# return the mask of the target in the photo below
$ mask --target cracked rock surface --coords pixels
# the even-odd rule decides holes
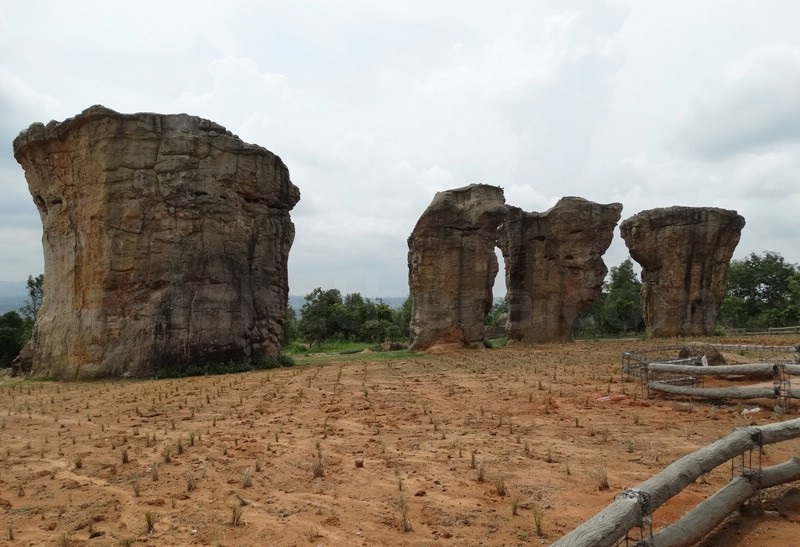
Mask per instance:
[[[728,267],[746,220],[735,211],[708,207],[692,207],[674,206],[643,211],[622,222],[619,229],[633,259],[642,266],[642,298],[643,316],[648,334],[654,336],[692,336],[713,334],[726,288]]]
[[[32,125],[14,140],[14,156],[22,166],[42,221],[45,268],[44,298],[30,342],[13,365],[19,371],[61,380],[150,375],[161,366],[241,359],[257,360],[280,353],[288,295],[287,262],[295,231],[289,212],[301,197],[280,157],[259,146],[246,143],[215,122],[186,114],[168,115],[150,113],[122,114],[101,106],[94,106],[67,121]]]
[[[437,193],[418,221],[408,240],[409,251],[408,256],[410,296],[412,303],[411,333],[413,350],[424,350],[435,346],[463,347],[484,340],[484,318],[492,306],[492,288],[499,269],[495,251],[497,228],[508,214],[502,188],[484,184],[473,184],[468,186]]]
[[[499,230],[499,244],[505,260],[508,310],[507,336],[510,343],[540,343],[572,340],[572,324],[580,313],[599,297],[607,269],[602,257],[612,241],[614,229],[621,216],[622,205],[618,203],[600,204],[578,197],[563,197],[550,210],[543,212],[527,212],[515,207],[509,207],[510,214]]]

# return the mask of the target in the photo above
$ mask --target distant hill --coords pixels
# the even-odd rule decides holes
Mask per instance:
[[[0,315],[9,311],[16,311],[23,306],[28,296],[26,282],[24,281],[16,282],[0,281]]]

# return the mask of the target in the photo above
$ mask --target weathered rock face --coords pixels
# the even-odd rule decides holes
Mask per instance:
[[[474,184],[469,186],[437,193],[429,206],[418,221],[408,241],[409,249],[408,259],[410,294],[412,302],[412,316],[411,323],[412,349],[419,350],[441,345],[461,347],[484,339],[484,317],[492,307],[492,289],[498,269],[495,251],[497,228],[508,213],[501,188],[482,184]]]
[[[599,296],[607,270],[602,258],[613,237],[613,230],[620,218],[622,205],[618,203],[603,205],[576,197],[565,197],[545,213],[525,212],[515,207],[510,207],[510,215],[499,231],[499,245],[504,255],[509,313],[507,331],[509,342],[531,343],[572,340],[571,327],[580,312],[589,306]]]
[[[34,124],[13,141],[15,157],[22,166],[42,220],[45,267],[45,293],[32,340],[14,364],[18,369],[38,376],[71,379],[148,375],[160,366],[244,358],[255,359],[278,355],[283,335],[287,296],[287,258],[295,234],[289,213],[300,197],[282,160],[262,147],[245,143],[218,124],[191,115],[121,114],[97,105],[62,123]]]
[[[728,265],[746,221],[734,211],[714,208],[670,207],[643,211],[624,221],[619,228],[632,257],[642,266],[642,298],[643,314],[648,334],[655,336],[690,336],[713,334],[726,287]]]

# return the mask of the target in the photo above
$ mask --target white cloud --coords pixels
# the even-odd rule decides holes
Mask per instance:
[[[32,122],[66,118],[97,102],[122,111],[187,112],[213,119],[248,141],[270,149],[284,160],[303,197],[292,214],[298,233],[290,258],[290,286],[299,295],[321,285],[372,296],[403,293],[407,290],[406,239],[436,191],[481,182],[503,186],[508,202],[528,210],[545,211],[563,195],[576,195],[602,203],[621,201],[625,218],[644,209],[677,204],[739,209],[749,221],[739,247],[744,253],[766,248],[782,252],[790,261],[800,261],[800,248],[789,238],[800,231],[795,173],[800,172],[797,137],[800,38],[796,31],[800,3],[772,0],[723,9],[719,2],[675,2],[509,0],[491,6],[472,0],[386,2],[313,0],[301,3],[171,2],[154,12],[131,5],[86,1],[76,6],[30,1],[4,3],[0,15],[0,133],[7,141],[5,156],[0,150],[0,248],[1,278],[9,275],[10,229],[40,230],[21,170],[11,158],[9,141]],[[605,259],[613,267],[628,255],[618,237]],[[10,279],[23,279],[36,268],[23,265]],[[36,243],[29,253],[33,266],[42,252]]]
[[[757,49],[727,68],[724,79],[716,93],[703,99],[695,105],[678,137],[677,147],[685,153],[711,159],[724,158],[748,151],[760,151],[769,150],[780,144],[800,140],[800,49],[787,44],[774,44]]]

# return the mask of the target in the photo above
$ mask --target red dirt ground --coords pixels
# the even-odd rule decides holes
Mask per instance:
[[[689,413],[669,399],[644,400],[636,383],[620,381],[621,352],[626,348],[651,346],[658,342],[606,341],[416,355],[390,359],[380,354],[317,358],[314,363],[281,370],[176,380],[79,383],[42,382],[9,378],[0,379],[0,545],[116,546],[121,545],[299,545],[362,546],[391,545],[548,545],[607,505],[621,489],[637,485],[680,457],[730,433],[734,427],[783,420],[770,407],[744,418],[736,404],[693,403]],[[703,542],[704,546],[784,546],[797,544],[800,533],[800,483],[762,492],[766,514],[732,517]],[[731,467],[725,464],[682,492],[654,514],[655,530],[669,523],[731,479]],[[800,440],[767,446],[762,465],[780,463],[800,453]],[[794,339],[770,337],[763,340],[739,339],[738,343],[795,344]],[[595,475],[605,470],[611,490],[598,490]],[[241,511],[238,525],[232,525],[234,511]],[[542,516],[538,535],[534,516]]]

